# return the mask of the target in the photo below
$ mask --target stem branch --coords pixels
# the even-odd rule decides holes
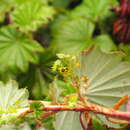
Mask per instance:
[[[123,112],[115,110],[111,108],[104,107],[94,104],[88,103],[84,105],[85,104],[78,104],[74,107],[73,108],[68,106],[69,105],[53,105],[49,102],[40,101],[44,106],[42,110],[47,112],[52,111],[52,113],[57,112],[64,111],[68,111],[83,112],[91,112],[96,114],[100,114],[104,115],[108,117],[112,117],[116,119],[125,120],[130,122],[130,112]],[[24,116],[28,114],[28,113],[32,113],[34,111],[29,109],[27,110],[23,111],[25,112],[20,113],[20,116]],[[31,101],[31,103],[34,102],[38,102],[36,101]]]

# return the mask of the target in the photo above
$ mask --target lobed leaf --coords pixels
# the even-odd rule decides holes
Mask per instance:
[[[25,3],[28,2],[32,2],[36,0],[0,0],[0,21],[4,21],[3,20],[5,16],[5,13],[10,12],[8,13],[12,13],[12,9],[15,8],[13,7],[20,8],[18,7]],[[48,2],[45,0],[37,0],[45,4]]]
[[[94,50],[89,51],[81,56],[81,65],[80,76],[82,76],[84,75],[88,77],[88,86],[89,86],[84,94],[85,94],[89,102],[105,106],[111,108],[115,104],[123,97],[127,95],[130,95],[130,79],[129,81],[130,75],[130,63],[122,61],[122,56],[118,53],[110,53],[106,54],[102,52],[99,48],[92,49]],[[114,127],[119,127],[117,128],[121,127],[117,124],[110,123],[103,118],[102,119],[102,115],[100,118],[101,119],[103,123],[107,124],[109,126]]]
[[[29,63],[29,62],[36,63],[34,64],[38,63],[38,55],[37,57],[36,52],[40,52],[44,50],[43,49],[36,41],[30,39],[24,34],[20,32],[16,29],[12,27],[5,27],[0,30],[0,57],[1,55],[0,62],[1,66],[6,69],[16,69],[16,68],[21,70],[22,71],[26,71],[28,69]]]
[[[11,107],[13,111],[13,107],[15,109],[19,109],[24,108],[28,106],[28,91],[25,89],[18,89],[18,84],[14,81],[10,81],[6,84],[5,84],[1,82],[0,83],[0,108],[1,112],[0,112],[2,115],[2,111],[8,113],[12,113],[14,112],[9,110],[11,110]]]
[[[18,84],[14,81],[10,81],[6,84],[5,84],[2,82],[0,82],[0,125],[3,124],[9,124],[7,123],[11,122],[9,123],[14,122],[16,121],[16,119],[22,111],[22,110],[27,109],[29,104],[28,103],[28,99],[29,95],[27,89],[18,89]]]
[[[91,45],[90,40],[92,36],[94,29],[94,24],[91,22],[85,19],[75,19],[71,21],[68,21],[63,24],[62,25],[60,29],[56,34],[53,42],[54,46],[56,46],[57,47],[59,52],[61,53],[65,53],[78,54],[80,52],[85,48],[89,47]]]
[[[108,15],[110,10],[108,9],[110,9],[110,5],[114,3],[114,4],[116,3],[111,0],[91,0],[91,2],[87,0],[84,0],[84,7],[86,8],[83,8],[87,11],[85,11],[86,13],[86,17],[92,19],[93,21],[97,21],[103,18]]]
[[[98,104],[103,105],[108,107],[112,107],[118,100],[124,96],[129,95],[130,95],[130,79],[129,81],[130,73],[130,64],[126,62],[121,61],[122,58],[121,55],[112,53],[108,54],[103,53],[99,48],[95,48],[94,50],[90,51],[90,53],[83,54],[81,57],[81,65],[80,76],[84,75],[88,77],[89,81],[88,80],[88,85],[89,87],[85,93],[88,98],[89,101]]]
[[[34,1],[30,2],[27,2],[23,4],[18,8],[17,7],[13,13],[12,12],[12,17],[13,23],[23,31],[26,32],[30,31],[34,31],[40,26],[43,24],[49,23],[47,22],[49,21],[47,20],[52,19],[52,18],[55,12],[53,8],[52,7],[47,5],[40,1]]]

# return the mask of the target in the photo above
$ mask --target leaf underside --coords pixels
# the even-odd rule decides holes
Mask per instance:
[[[89,86],[85,93],[86,96],[89,102],[101,105],[101,106],[105,106],[110,108],[120,100],[123,96],[130,95],[130,79],[129,81],[130,75],[130,63],[122,61],[122,55],[119,53],[103,53],[99,48],[95,48],[91,50],[89,50],[85,53],[82,53],[80,57],[81,59],[81,68],[78,74],[80,77],[83,76],[87,76],[89,80],[88,81],[88,86]],[[103,116],[99,116],[100,121],[107,125],[111,127],[120,127],[120,125],[111,123],[108,123]],[[64,121],[63,121],[66,125],[67,122],[66,119],[68,118],[72,118],[70,114],[66,112],[66,114],[70,117],[64,117]],[[59,117],[56,119],[62,122],[63,118],[64,114],[63,116],[62,114],[60,120]],[[70,127],[76,124],[74,120],[73,124],[72,121]],[[63,123],[63,127],[60,127],[61,129],[64,128],[64,124]],[[76,129],[72,129],[70,130],[74,130]],[[58,128],[58,127],[59,126],[55,127]],[[75,116],[77,115],[76,113]]]

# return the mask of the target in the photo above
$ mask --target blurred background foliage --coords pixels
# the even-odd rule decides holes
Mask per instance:
[[[117,7],[119,4],[119,0],[0,0],[0,80],[6,82],[10,79],[18,80],[20,87],[24,87],[26,86],[30,93],[30,99],[49,100],[49,90],[50,84],[53,80],[55,76],[55,73],[51,71],[52,66],[55,60],[57,59],[56,54],[58,53],[62,53],[78,55],[81,51],[94,45],[100,47],[103,52],[108,53],[112,51],[118,50],[122,50],[125,54],[124,59],[128,61],[130,60],[130,43],[118,43],[113,35],[113,23],[116,18],[115,12],[113,11],[113,7]],[[51,121],[55,119],[53,117],[48,121],[44,122],[47,130],[53,130],[53,126]],[[93,120],[93,124],[96,124],[94,129],[99,129],[103,130],[107,128],[100,126],[100,123]],[[33,122],[29,123],[33,126]],[[24,128],[27,130],[28,128]]]

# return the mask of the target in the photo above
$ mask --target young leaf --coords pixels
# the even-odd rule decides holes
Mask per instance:
[[[6,68],[10,69],[14,68],[13,69],[17,68],[21,70],[22,71],[26,71],[28,69],[29,63],[30,62],[34,63],[38,63],[38,58],[36,54],[36,52],[40,52],[44,50],[43,49],[36,41],[30,40],[27,36],[20,32],[16,29],[12,27],[5,27],[0,30],[0,56],[1,56],[0,60],[0,64],[6,69]]]
[[[31,110],[40,111],[41,111],[44,106],[43,105],[41,102],[33,102],[32,104],[31,102],[30,108]]]
[[[47,22],[49,21],[47,20],[52,19],[53,16],[55,11],[54,10],[54,9],[46,4],[42,3],[44,2],[38,1],[34,1],[30,2],[27,2],[23,4],[12,13],[12,19],[15,25],[21,29],[21,30],[26,32],[29,31],[34,31],[40,26],[43,24],[49,23]]]
[[[63,89],[63,93],[62,91],[61,96],[66,96],[67,95],[76,93],[76,91],[74,87],[68,83],[66,83],[62,81],[58,80],[57,83],[58,87]]]
[[[65,97],[65,99],[66,101],[70,108],[71,106],[72,108],[75,107],[76,103],[77,105],[78,99],[78,95],[76,94],[71,94]]]
[[[34,117],[37,118],[41,117],[41,116],[43,113],[42,109],[44,106],[42,103],[38,102],[34,102],[30,104],[30,109],[33,110],[34,110]]]
[[[91,22],[85,19],[75,19],[71,21],[68,21],[63,24],[62,25],[58,32],[55,36],[54,41],[53,40],[54,46],[56,46],[57,47],[60,53],[67,53],[76,54],[80,52],[85,48],[89,47],[91,44],[90,45],[90,40],[92,36],[94,29],[94,24]]]
[[[2,110],[8,112],[6,113],[10,113],[13,112],[9,110],[12,110],[9,108],[19,109],[24,108],[28,106],[28,91],[25,89],[18,89],[18,84],[14,81],[10,81],[6,84],[2,84],[4,83],[0,82],[0,108],[2,113]]]
[[[0,82],[0,123],[6,123],[11,120],[12,120],[18,116],[19,114],[19,110],[22,109],[27,108],[28,106],[28,91],[25,89],[18,89],[18,86],[16,82],[15,81],[11,81],[6,84],[2,84],[4,83]]]

